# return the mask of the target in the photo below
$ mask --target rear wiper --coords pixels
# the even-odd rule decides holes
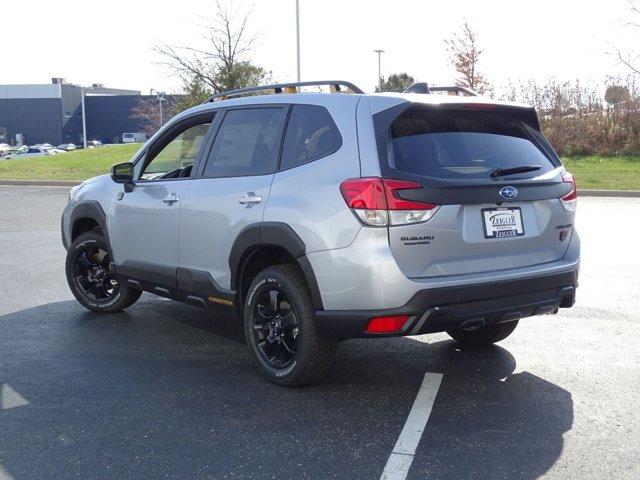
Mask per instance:
[[[506,168],[498,168],[491,173],[489,177],[494,178],[505,176],[521,173],[524,173],[539,170],[541,169],[541,166],[535,165],[523,165],[521,166],[512,167]]]

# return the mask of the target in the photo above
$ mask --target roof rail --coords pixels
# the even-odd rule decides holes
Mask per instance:
[[[314,86],[320,86],[329,85],[332,93],[344,92],[361,94],[365,92],[350,82],[338,80],[326,80],[324,81],[311,81],[274,84],[248,87],[214,94],[205,101],[204,104],[231,98],[239,97],[258,92],[267,91],[278,94],[285,93],[297,93],[297,87]],[[342,87],[347,87],[344,91]]]
[[[403,93],[413,93],[430,94],[434,92],[445,92],[453,95],[457,95],[461,94],[469,96],[478,96],[479,94],[471,89],[465,87],[459,86],[437,86],[431,87],[425,82],[420,82],[412,85],[406,89],[405,89]]]

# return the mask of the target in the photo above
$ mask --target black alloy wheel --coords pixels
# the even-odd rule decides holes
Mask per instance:
[[[266,285],[257,292],[257,301],[254,308],[252,329],[255,341],[261,354],[266,362],[273,368],[280,369],[288,367],[294,360],[297,349],[297,342],[299,330],[296,313],[285,293],[275,285]]]
[[[99,232],[91,231],[80,234],[68,248],[65,268],[67,280],[70,288],[76,299],[86,308],[94,312],[110,313],[119,312],[127,308],[137,301],[142,291],[123,284],[116,276],[110,267],[110,251],[107,241]]]
[[[118,293],[119,285],[117,281],[109,270],[109,255],[105,248],[95,245],[85,245],[83,248],[75,252],[76,257],[73,269],[73,276],[80,291],[90,300],[96,302],[107,302],[114,298]]]

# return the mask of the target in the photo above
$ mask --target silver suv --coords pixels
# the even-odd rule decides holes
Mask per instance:
[[[210,101],[177,115],[142,147],[130,162],[114,165],[111,174],[93,178],[72,189],[62,220],[62,238],[67,251],[66,272],[70,288],[81,305],[96,312],[117,312],[131,306],[144,291],[211,310],[222,319],[241,322],[256,367],[271,381],[288,386],[312,383],[327,373],[340,339],[413,335],[445,331],[461,344],[487,345],[508,337],[522,317],[552,313],[573,305],[579,266],[579,237],[575,231],[576,185],[541,132],[534,108],[472,96],[458,88],[421,89],[422,93],[365,94],[347,82],[309,82],[252,88],[216,95]],[[330,85],[332,93],[293,93],[307,84]]]

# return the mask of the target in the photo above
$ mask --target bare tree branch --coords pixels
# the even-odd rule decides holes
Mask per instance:
[[[614,47],[616,51],[617,57],[620,62],[636,74],[640,74],[640,65],[636,66],[635,61],[639,60],[637,56],[632,58],[630,55],[625,56],[619,48]]]
[[[640,54],[635,55],[631,53],[624,54],[620,48],[614,46],[615,51],[615,55],[620,63],[625,66],[634,74],[640,74]],[[640,2],[636,0],[628,0],[629,9],[631,14],[640,18]],[[640,28],[640,22],[634,21],[625,22],[625,25],[636,28]]]
[[[258,82],[267,76],[267,72],[263,69],[250,63],[246,58],[251,53],[257,36],[248,34],[248,21],[252,9],[242,13],[239,7],[234,10],[229,8],[228,4],[218,0],[216,4],[217,10],[215,18],[202,27],[205,31],[206,45],[202,47],[159,45],[155,47],[155,51],[163,57],[164,61],[160,62],[186,81],[196,79],[217,92],[243,87]]]

